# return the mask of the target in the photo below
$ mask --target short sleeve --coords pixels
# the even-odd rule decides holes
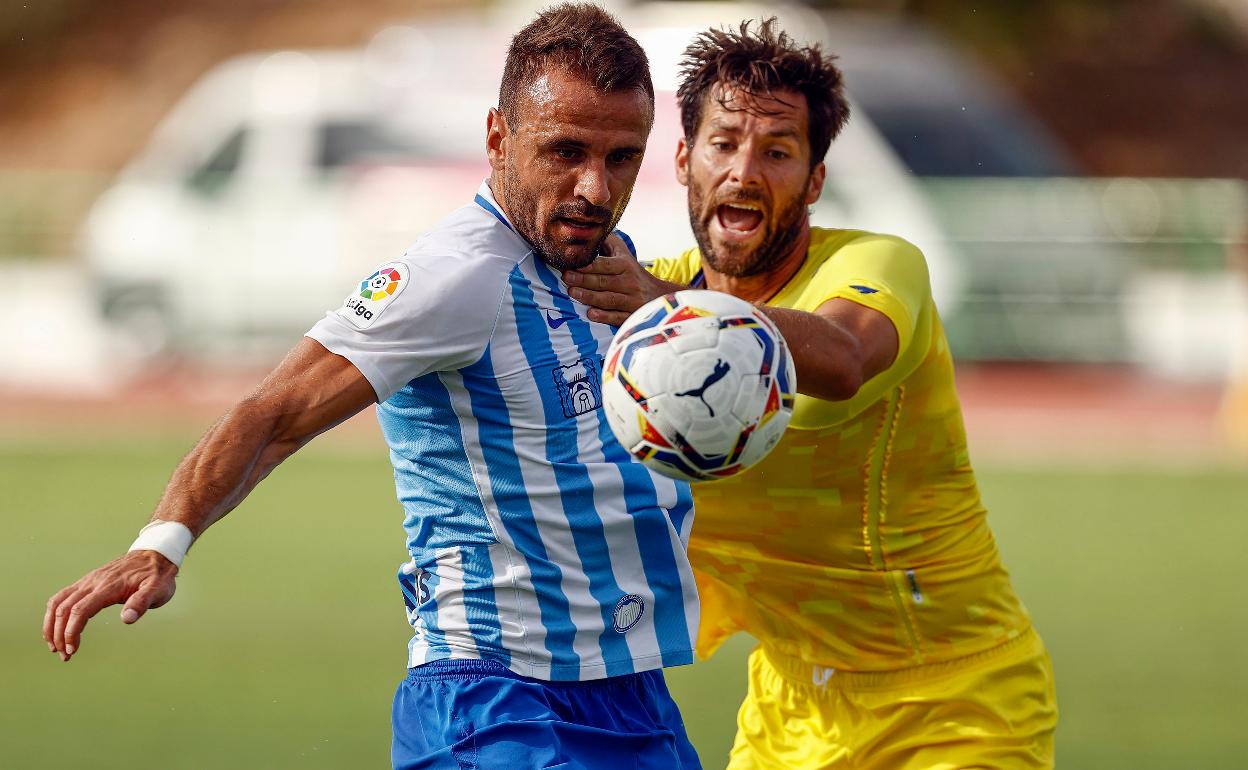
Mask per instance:
[[[924,257],[918,248],[903,239],[893,236],[865,233],[841,248],[821,266],[804,293],[804,305],[813,309],[832,299],[843,298],[879,311],[890,319],[897,330],[900,358],[912,342],[920,317],[931,298],[928,270]]]
[[[484,354],[498,316],[508,273],[488,257],[475,258],[460,254],[432,255],[426,253],[383,264],[360,281],[338,309],[331,311],[305,335],[351,361],[369,381],[381,403],[411,381],[431,372],[456,370],[472,364]]]

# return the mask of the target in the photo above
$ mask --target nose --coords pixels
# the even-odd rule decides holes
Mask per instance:
[[[748,144],[743,143],[737,149],[732,158],[729,171],[731,181],[743,187],[759,184],[761,180],[761,167],[755,149]]]
[[[604,162],[589,162],[580,171],[575,190],[575,194],[595,206],[605,206],[610,200],[611,196],[607,178],[607,171]]]

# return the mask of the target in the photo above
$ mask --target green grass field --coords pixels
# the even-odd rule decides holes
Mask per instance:
[[[328,438],[279,469],[244,506],[195,546],[172,604],[125,628],[111,608],[89,628],[80,655],[68,665],[46,651],[38,630],[46,598],[80,573],[122,552],[146,517],[185,444],[123,442],[71,450],[0,445],[4,566],[0,595],[1,714],[0,768],[357,768],[387,766],[389,701],[402,671],[407,630],[393,572],[404,557],[399,512],[385,455]],[[1248,733],[1240,732],[1248,683],[1247,624],[1240,557],[1248,537],[1248,477],[1225,474],[1032,470],[980,471],[981,482],[1005,558],[1055,661],[1061,711],[1058,746],[1060,768],[1243,768],[1248,751]],[[707,768],[722,767],[743,685],[748,640],[738,637],[714,661],[671,672],[670,679]]]

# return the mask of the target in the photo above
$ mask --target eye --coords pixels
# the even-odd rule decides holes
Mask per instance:
[[[608,154],[608,162],[615,164],[626,164],[636,159],[638,153],[626,151],[621,151]]]
[[[556,147],[554,151],[557,156],[561,159],[570,161],[578,159],[581,153],[579,149],[571,147]]]
[[[715,140],[711,142],[711,146],[716,150],[720,152],[727,152],[733,150],[733,145],[729,142],[725,140]]]
[[[779,149],[772,149],[767,152],[770,158],[777,160],[782,160],[786,159],[790,156],[787,151]]]

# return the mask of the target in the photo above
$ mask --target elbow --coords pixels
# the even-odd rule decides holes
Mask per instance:
[[[811,372],[803,378],[803,372],[798,371],[798,392],[826,401],[843,401],[851,399],[859,392],[865,381],[860,368],[840,366],[830,366],[819,371]]]
[[[249,444],[263,476],[302,447],[308,439],[299,432],[297,421],[298,413],[278,399],[250,396],[237,403],[228,418],[227,432],[237,441]]]
[[[864,383],[861,371],[857,369],[844,368],[840,370],[831,372],[823,380],[820,384],[823,393],[820,398],[831,401],[844,401],[853,398],[859,391]]]

